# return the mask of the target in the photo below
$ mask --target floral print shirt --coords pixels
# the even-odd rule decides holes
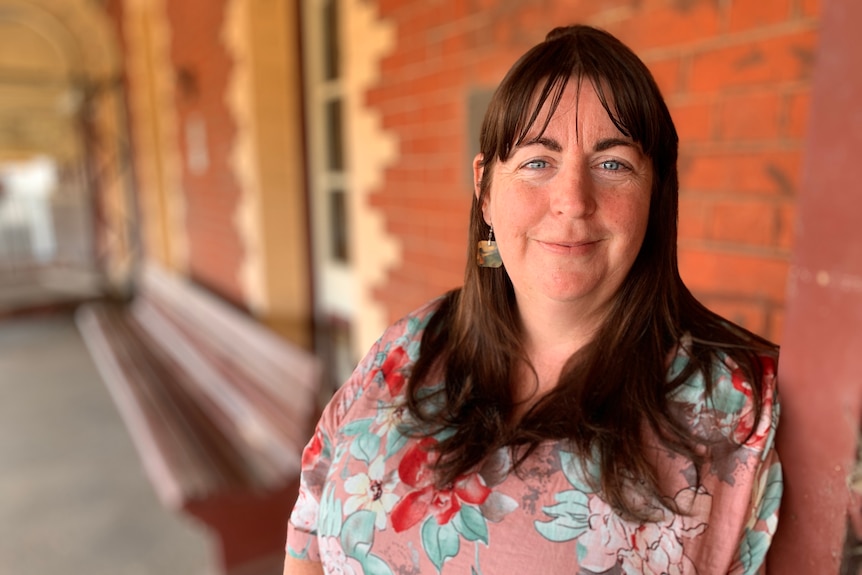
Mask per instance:
[[[700,470],[700,483],[690,461],[655,445],[655,459],[664,493],[672,493],[681,515],[659,506],[649,522],[633,522],[618,515],[584,479],[591,470],[561,442],[543,443],[517,473],[508,473],[511,457],[505,448],[474,471],[441,490],[435,487],[428,464],[436,438],[407,438],[397,428],[408,415],[400,405],[405,382],[418,355],[423,329],[435,308],[432,303],[400,321],[386,331],[329,403],[302,457],[301,489],[289,522],[286,549],[292,557],[322,562],[326,574],[404,575],[434,573],[480,575],[524,574],[631,575],[748,574],[763,573],[766,553],[775,530],[782,487],[781,468],[773,444],[778,415],[774,362],[764,359],[764,409],[755,421],[750,385],[729,358],[717,366],[712,396],[707,396],[703,379],[697,375],[672,393],[671,400],[696,433],[725,447]],[[670,363],[670,376],[682,369],[687,360],[681,345]]]

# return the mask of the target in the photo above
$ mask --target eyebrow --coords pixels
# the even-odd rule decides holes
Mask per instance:
[[[616,138],[608,138],[599,141],[595,146],[594,150],[598,152],[619,146],[623,146],[637,149],[641,148],[633,141],[628,139]]]
[[[639,149],[639,146],[631,140],[620,138],[608,138],[598,141],[594,147],[594,152],[601,152],[618,146],[622,146]],[[542,136],[523,142],[516,148],[522,148],[534,145],[540,145],[556,152],[561,152],[563,149],[562,145],[555,139]]]
[[[536,138],[526,141],[517,146],[518,148],[522,148],[534,145],[540,145],[556,152],[561,152],[563,149],[561,144],[557,141],[551,138],[541,136]]]

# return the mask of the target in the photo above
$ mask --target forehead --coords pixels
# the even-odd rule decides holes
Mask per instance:
[[[581,76],[569,78],[565,85],[561,82],[542,100],[541,88],[536,89],[533,94],[530,114],[527,115],[515,141],[515,146],[540,136],[549,131],[573,129],[577,135],[583,128],[591,132],[598,131],[627,136],[614,119],[615,112],[612,93],[605,83]]]

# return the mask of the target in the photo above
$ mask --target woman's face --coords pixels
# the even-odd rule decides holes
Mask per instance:
[[[653,173],[651,161],[634,141],[616,128],[603,107],[590,81],[584,79],[577,97],[577,78],[573,78],[567,86],[558,107],[544,132],[538,136],[547,114],[547,103],[528,135],[505,162],[496,162],[491,169],[490,188],[482,207],[484,219],[493,229],[501,257],[514,287],[519,306],[541,301],[576,303],[585,313],[600,312],[618,290],[636,258],[647,228]],[[483,174],[480,154],[474,161],[476,193]]]

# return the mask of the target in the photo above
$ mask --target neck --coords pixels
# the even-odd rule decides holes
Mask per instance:
[[[563,302],[531,301],[522,299],[518,299],[518,310],[528,352],[531,356],[535,354],[541,355],[550,352],[566,353],[566,358],[590,341],[601,325],[605,310],[585,309]]]
[[[590,313],[566,303],[525,301],[519,300],[518,305],[520,318],[524,335],[525,349],[538,378],[538,388],[534,376],[526,364],[517,377],[516,398],[531,403],[555,387],[563,367],[570,357],[591,340],[600,326],[603,314],[594,312]]]

